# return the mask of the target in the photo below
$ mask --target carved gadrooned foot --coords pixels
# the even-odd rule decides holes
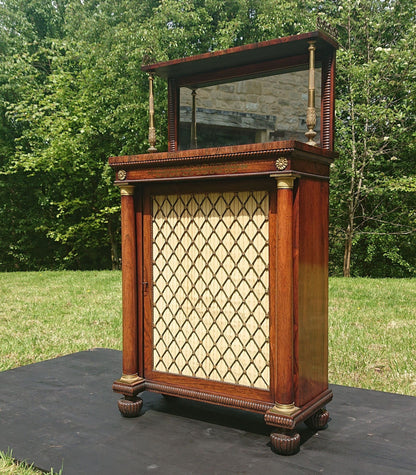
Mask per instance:
[[[305,420],[305,423],[310,429],[315,430],[319,430],[324,429],[327,425],[329,418],[329,412],[325,409],[320,409],[309,418]]]
[[[131,397],[126,396],[118,401],[118,407],[121,413],[124,417],[128,417],[130,418],[138,416],[143,405],[143,400],[135,396]]]
[[[299,451],[300,441],[300,435],[294,430],[290,430],[280,429],[279,431],[273,432],[270,435],[271,444],[274,451],[282,455],[290,455],[294,454]]]

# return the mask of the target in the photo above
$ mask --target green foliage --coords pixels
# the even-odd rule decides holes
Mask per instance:
[[[330,259],[332,272],[360,275],[415,275],[416,124],[415,11],[411,0],[368,0],[317,2],[306,0],[143,0],[139,5],[133,0],[9,0],[0,4],[0,225],[0,270],[55,268],[85,269],[117,267],[119,258],[119,195],[112,183],[113,175],[107,164],[108,156],[141,153],[147,150],[148,111],[148,81],[139,66],[144,62],[160,61],[312,30],[319,14],[338,27],[342,48],[338,51],[337,120],[337,149],[341,154],[332,169]],[[157,79],[155,85],[158,150],[166,150],[166,82]]]
[[[337,105],[337,149],[341,155],[333,166],[331,201],[331,245],[333,270],[349,275],[390,276],[407,276],[416,274],[416,260],[414,250],[416,243],[416,206],[415,181],[416,159],[415,151],[416,123],[415,81],[416,73],[415,13],[410,2],[365,0],[353,2],[339,2],[338,11],[330,20],[339,26],[342,46],[337,57],[338,76]]]

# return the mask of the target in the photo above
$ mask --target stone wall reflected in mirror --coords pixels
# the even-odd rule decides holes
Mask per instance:
[[[308,95],[308,70],[301,70],[270,76],[225,83],[196,89],[196,126],[197,145],[191,144],[192,100],[192,90],[186,87],[180,88],[179,149],[215,147],[253,143],[262,143],[283,140],[295,140],[306,142],[306,115]],[[319,66],[315,71],[316,108],[317,122],[315,129],[317,133],[316,139],[318,143],[320,131],[321,71]]]

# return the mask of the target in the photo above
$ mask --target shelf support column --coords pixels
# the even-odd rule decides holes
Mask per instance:
[[[316,146],[318,144],[313,140],[317,134],[314,129],[316,125],[316,119],[315,96],[315,59],[316,41],[309,41],[309,49],[308,47],[309,55],[309,68],[308,91],[308,105],[307,110],[306,123],[308,130],[305,134],[308,139],[307,144],[312,146]]]
[[[193,89],[192,92],[192,106],[191,127],[191,141],[190,139],[191,144],[191,148],[197,148],[197,135],[196,114],[196,96],[197,94],[195,89]]]

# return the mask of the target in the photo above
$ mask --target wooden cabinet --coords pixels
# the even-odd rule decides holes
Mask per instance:
[[[325,427],[329,416],[324,407],[332,398],[327,376],[328,242],[328,193],[330,164],[337,155],[333,151],[334,85],[336,43],[322,32],[314,32],[142,67],[150,74],[150,87],[154,73],[168,80],[168,152],[155,152],[152,86],[150,92],[150,153],[109,158],[121,191],[123,311],[123,375],[113,385],[114,390],[124,395],[118,406],[124,416],[137,416],[143,404],[138,394],[144,390],[262,413],[266,423],[274,427],[271,437],[272,446],[278,453],[289,454],[298,451],[300,439],[295,427],[303,420],[316,429]],[[298,141],[300,125],[304,126],[308,143]],[[303,104],[306,121],[300,117],[299,108]]]

